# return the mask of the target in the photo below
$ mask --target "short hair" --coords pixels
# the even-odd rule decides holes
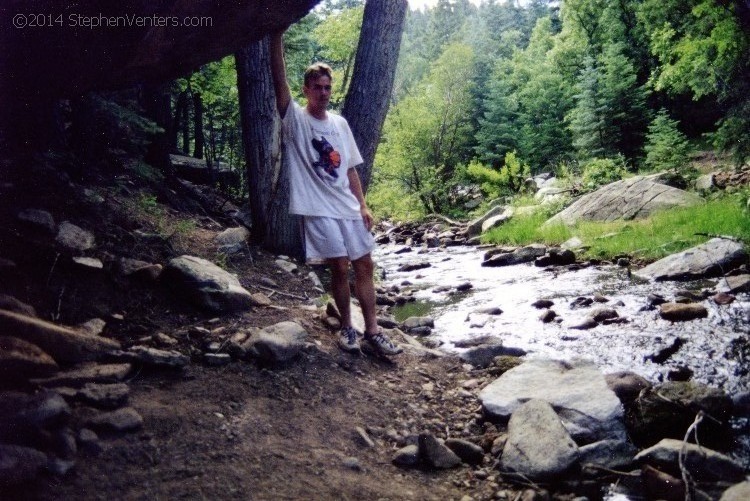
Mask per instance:
[[[304,84],[306,87],[309,86],[310,82],[322,76],[325,76],[332,80],[332,71],[331,67],[327,64],[322,62],[316,62],[307,67],[304,73]]]

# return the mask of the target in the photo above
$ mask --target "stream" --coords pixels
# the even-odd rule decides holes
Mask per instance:
[[[482,267],[483,249],[463,246],[405,252],[403,246],[387,245],[378,247],[373,257],[385,278],[380,285],[386,288],[396,284],[403,291],[411,289],[416,301],[392,308],[391,312],[399,322],[410,316],[430,316],[436,321],[431,337],[443,343],[441,349],[460,352],[453,343],[487,335],[500,338],[504,346],[523,349],[533,356],[561,359],[584,357],[592,360],[606,373],[625,370],[637,373],[654,383],[667,380],[669,371],[686,367],[693,371],[693,380],[720,388],[731,395],[750,389],[750,344],[747,336],[750,324],[750,296],[745,292],[729,305],[719,306],[710,299],[702,301],[709,311],[707,318],[675,323],[660,318],[657,308],[646,310],[648,293],[659,293],[669,301],[674,299],[676,290],[688,290],[696,293],[716,287],[716,279],[687,282],[647,282],[630,275],[627,269],[614,265],[598,265],[570,271],[564,267],[546,270],[531,263],[504,267]],[[613,308],[628,322],[609,325],[600,325],[588,330],[570,329],[596,308],[602,306]],[[541,312],[530,304],[539,299],[550,299],[561,322],[543,323],[539,318]],[[678,336],[686,342],[663,364],[652,363],[647,357],[672,344]],[[573,309],[570,304],[580,296],[590,297],[598,293],[609,300],[605,303],[594,303],[588,307]],[[429,261],[430,267],[408,272],[396,271],[403,263]],[[499,316],[473,313],[487,307],[498,307],[503,311]],[[469,282],[472,287],[464,292],[456,292],[455,286]],[[451,292],[435,292],[435,288],[454,287]]]

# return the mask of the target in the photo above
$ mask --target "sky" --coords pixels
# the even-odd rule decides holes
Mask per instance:
[[[437,4],[438,0],[408,0],[409,6],[411,10],[420,9],[426,7],[433,7]],[[480,3],[480,0],[469,0],[473,3],[477,5]]]

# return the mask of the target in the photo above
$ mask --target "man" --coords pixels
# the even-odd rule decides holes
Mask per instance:
[[[331,68],[321,63],[312,64],[306,71],[302,91],[308,102],[304,108],[292,100],[286,76],[282,36],[281,31],[271,36],[271,67],[278,110],[282,118],[290,171],[290,213],[303,216],[305,237],[306,257],[309,263],[327,262],[332,274],[332,295],[340,313],[342,326],[337,343],[344,351],[358,352],[360,348],[357,331],[352,327],[348,275],[349,263],[354,268],[355,288],[365,322],[364,341],[379,353],[390,355],[399,354],[402,350],[380,331],[376,320],[372,252],[375,244],[370,230],[374,221],[365,201],[356,167],[363,161],[348,124],[342,116],[327,111],[332,89]]]

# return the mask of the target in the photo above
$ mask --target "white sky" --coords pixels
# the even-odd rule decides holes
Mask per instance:
[[[437,4],[438,0],[408,0],[409,6],[411,10],[419,9],[423,9],[425,7],[433,7]],[[480,0],[470,0],[473,4],[479,5]]]

